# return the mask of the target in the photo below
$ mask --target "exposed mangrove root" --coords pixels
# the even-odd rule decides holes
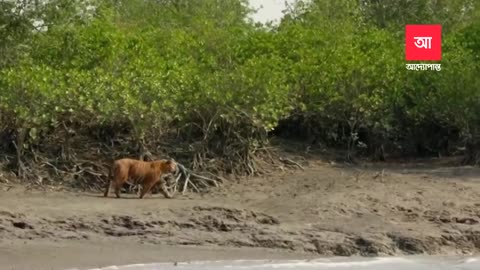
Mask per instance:
[[[103,128],[93,127],[73,130],[75,126],[65,125],[61,128],[55,129],[50,133],[41,134],[37,141],[33,141],[23,144],[24,132],[19,132],[19,136],[10,138],[10,142],[3,144],[12,146],[2,148],[5,153],[0,165],[15,174],[15,179],[35,186],[61,186],[80,190],[96,192],[103,189],[109,176],[110,167],[114,160],[125,157],[138,158],[149,161],[161,158],[173,157],[179,162],[179,170],[167,184],[169,190],[175,192],[204,192],[213,187],[218,187],[230,177],[249,175],[260,175],[271,172],[279,163],[292,168],[304,169],[299,163],[289,159],[282,159],[267,146],[268,142],[260,132],[249,133],[247,129],[235,128],[242,125],[232,125],[221,122],[213,126],[222,128],[214,130],[212,125],[207,121],[201,137],[188,135],[186,139],[164,133],[148,135],[148,140],[142,141],[139,148],[138,140],[126,132],[115,135],[119,127]],[[125,185],[123,192],[138,193],[140,185]]]
[[[196,192],[202,192],[198,186],[203,186],[204,188],[208,188],[212,186],[218,187],[221,181],[197,174],[188,169],[181,163],[177,163],[178,169],[179,169],[176,175],[176,179],[173,185],[174,192],[178,191],[178,186],[181,185],[182,187],[181,191],[184,195],[187,191],[189,186]]]
[[[281,157],[278,159],[286,165],[296,166],[297,167],[301,169],[302,170],[304,170],[303,165],[302,167],[299,163],[287,158],[283,158]]]

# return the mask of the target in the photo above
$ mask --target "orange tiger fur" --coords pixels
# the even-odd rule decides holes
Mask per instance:
[[[160,192],[167,198],[172,198],[172,195],[167,191],[166,182],[163,178],[164,175],[169,174],[173,174],[177,169],[177,164],[173,159],[165,160],[166,159],[147,162],[128,158],[115,160],[111,168],[109,178],[104,195],[104,198],[108,196],[111,186],[113,185],[117,199],[120,198],[120,191],[124,183],[130,180],[142,185],[142,190],[139,197],[142,198],[159,182],[161,182]]]

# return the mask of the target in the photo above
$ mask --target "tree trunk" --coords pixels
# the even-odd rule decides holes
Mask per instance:
[[[480,140],[474,136],[472,138],[467,141],[466,146],[465,154],[462,163],[465,165],[479,165],[480,163]]]
[[[24,179],[26,176],[25,168],[22,159],[24,151],[24,143],[26,134],[26,130],[22,128],[18,128],[16,132],[16,139],[15,143],[16,153],[16,161],[17,175],[20,179]]]

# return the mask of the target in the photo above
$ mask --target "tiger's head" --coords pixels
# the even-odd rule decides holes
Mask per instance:
[[[162,165],[163,165],[162,168],[163,173],[167,174],[168,173],[173,174],[173,175],[177,174],[178,168],[176,161],[172,158],[171,159],[165,160]]]

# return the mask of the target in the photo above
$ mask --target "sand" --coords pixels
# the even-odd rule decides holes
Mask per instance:
[[[77,267],[98,267],[120,264],[172,261],[225,259],[308,258],[323,256],[391,256],[421,254],[432,255],[477,254],[480,250],[480,168],[451,166],[440,160],[419,161],[406,163],[386,163],[343,166],[310,160],[303,170],[280,172],[269,176],[232,180],[206,194],[176,194],[173,199],[167,199],[158,194],[139,200],[135,195],[126,195],[121,199],[102,197],[102,193],[27,190],[24,186],[0,187],[0,264],[3,269],[65,269]]]

